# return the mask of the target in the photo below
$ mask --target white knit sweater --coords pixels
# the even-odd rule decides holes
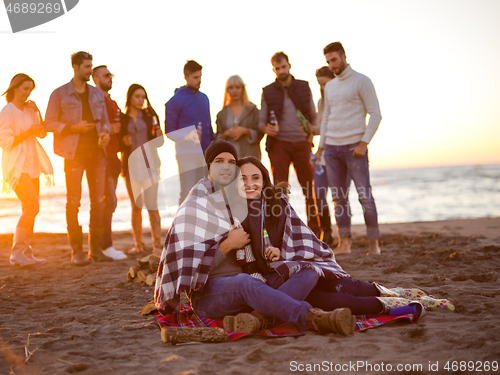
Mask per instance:
[[[334,79],[326,84],[324,96],[325,103],[321,126],[321,137],[319,147],[325,148],[325,145],[345,145],[362,141],[369,143],[377,130],[381,120],[381,116],[379,104],[373,84],[369,78],[355,71],[348,65],[346,69]],[[366,123],[366,117],[368,113],[370,116],[368,126]]]

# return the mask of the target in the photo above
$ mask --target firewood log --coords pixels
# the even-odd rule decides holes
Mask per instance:
[[[224,342],[228,341],[228,336],[226,332],[223,328],[215,327],[164,327],[161,331],[161,337],[163,342],[172,344],[192,342]]]
[[[134,279],[137,277],[137,272],[140,270],[139,267],[130,267],[128,274],[130,274],[130,276],[133,280]]]
[[[146,256],[141,258],[137,258],[137,262],[140,269],[149,269],[149,259],[151,256],[151,254],[150,254]]]
[[[157,272],[159,266],[160,258],[152,255],[149,259],[149,267],[152,272],[155,273]]]
[[[152,272],[148,269],[142,269],[137,272],[137,277],[140,281],[145,283],[146,281],[146,277]]]
[[[155,284],[156,280],[156,273],[151,273],[146,276],[145,283],[149,286],[153,286]]]
[[[146,305],[145,304],[141,310],[141,314],[143,315],[147,315],[151,313],[152,311],[156,310],[156,305],[155,307],[154,301],[150,301],[152,302],[148,302]]]

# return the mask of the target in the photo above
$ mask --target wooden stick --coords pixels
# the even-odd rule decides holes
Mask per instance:
[[[226,332],[223,328],[215,327],[164,327],[161,331],[161,337],[163,342],[172,344],[192,342],[228,342],[228,336]]]

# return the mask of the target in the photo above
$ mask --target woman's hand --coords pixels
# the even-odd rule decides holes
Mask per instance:
[[[25,107],[26,105],[27,107],[32,109],[37,112],[40,112],[35,102],[31,100],[29,100],[25,103]]]
[[[35,136],[36,137],[40,135],[42,131],[43,128],[41,124],[40,123],[36,123],[31,126],[31,127],[28,131],[30,134]]]
[[[241,137],[245,135],[249,137],[250,133],[248,129],[244,127],[238,126],[237,127],[233,127],[227,130],[228,134],[229,137],[233,138],[234,141],[236,141]]]
[[[264,253],[265,257],[271,261],[276,261],[280,259],[281,255],[281,250],[275,247],[271,246],[264,251]]]
[[[123,140],[124,145],[129,147],[132,146],[132,139],[130,135],[125,135],[127,136],[124,136],[122,140]]]

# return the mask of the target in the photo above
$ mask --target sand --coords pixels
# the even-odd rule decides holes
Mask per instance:
[[[34,243],[35,254],[47,260],[47,264],[38,267],[19,269],[8,265],[12,235],[0,235],[0,374],[62,374],[67,373],[98,374],[274,374],[353,373],[401,373],[452,374],[454,364],[460,370],[460,361],[475,361],[462,365],[463,373],[472,373],[471,369],[487,369],[487,362],[500,361],[500,281],[498,275],[500,264],[500,218],[382,225],[381,257],[366,256],[367,246],[363,226],[354,228],[353,254],[338,257],[338,262],[356,279],[377,281],[387,286],[419,286],[437,296],[453,298],[457,303],[457,310],[429,312],[416,324],[398,323],[356,333],[348,337],[312,333],[296,338],[246,338],[230,343],[171,346],[163,343],[154,318],[140,316],[140,308],[153,297],[152,287],[126,281],[126,272],[135,262],[134,258],[106,264],[96,263],[81,268],[70,265],[70,252],[65,235],[37,234]],[[129,233],[115,233],[115,248],[128,249],[134,244]],[[26,346],[32,354],[25,366]]]

